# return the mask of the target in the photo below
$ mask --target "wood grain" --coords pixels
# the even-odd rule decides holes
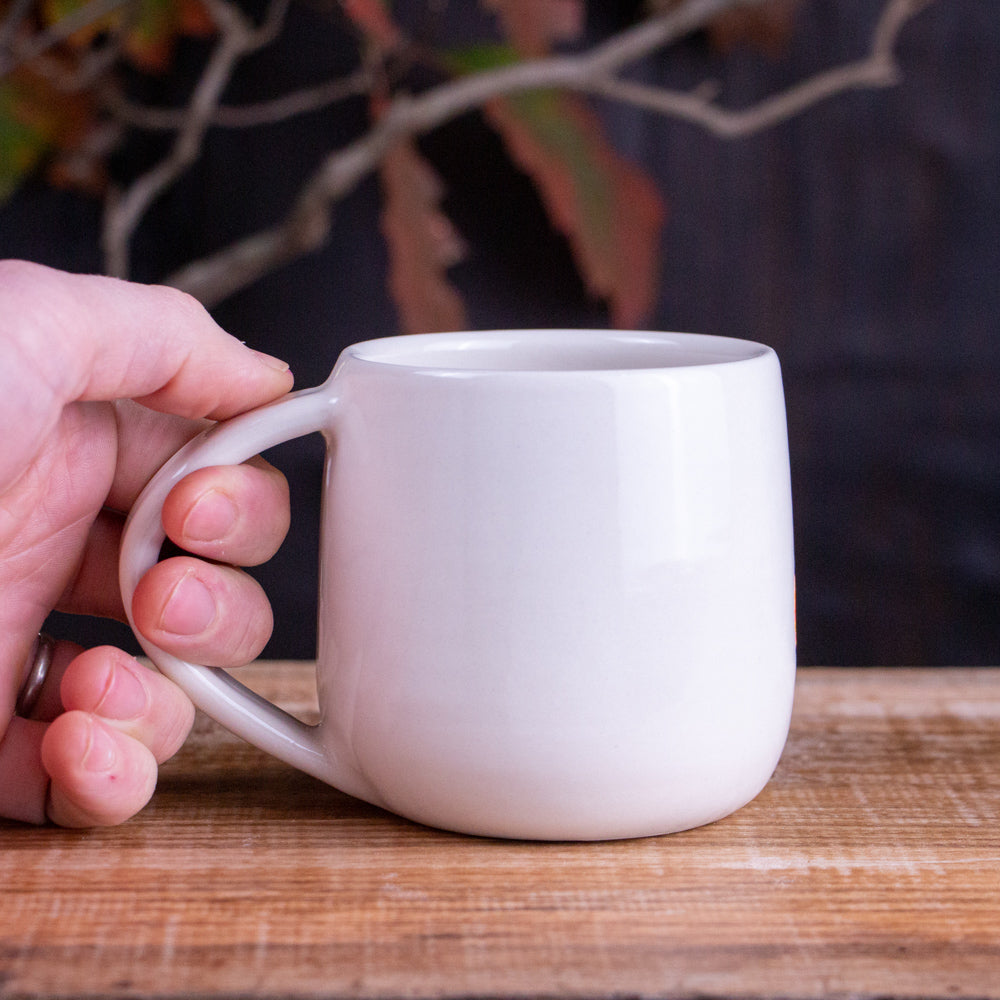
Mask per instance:
[[[537,844],[483,840],[432,831],[364,805],[276,763],[202,719],[185,749],[165,768],[152,806],[132,823],[110,831],[72,832],[0,824],[0,997],[987,997],[1000,997],[1000,670],[806,670],[800,671],[792,735],[774,780],[755,802],[722,823],[670,837],[593,845]],[[254,687],[304,715],[313,712],[311,670],[306,664],[258,664],[247,671]]]

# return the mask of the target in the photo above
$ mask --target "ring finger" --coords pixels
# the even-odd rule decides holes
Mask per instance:
[[[259,655],[271,634],[273,620],[269,603],[259,584],[248,575],[230,566],[210,564],[189,556],[179,556],[158,563],[143,576],[135,590],[132,607],[135,624],[139,631],[156,645],[174,655],[210,666],[229,667],[247,663]]]

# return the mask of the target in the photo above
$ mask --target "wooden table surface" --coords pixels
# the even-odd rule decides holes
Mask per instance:
[[[85,833],[0,824],[0,997],[1000,997],[1000,670],[802,670],[792,731],[780,768],[766,790],[740,813],[710,827],[662,838],[586,845],[503,842],[435,832],[364,805],[279,764],[201,719],[190,742],[162,772],[159,791],[149,809],[123,828]],[[284,663],[248,667],[252,685],[300,714],[312,711],[310,666]]]

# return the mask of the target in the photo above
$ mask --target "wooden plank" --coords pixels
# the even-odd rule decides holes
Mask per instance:
[[[778,773],[758,800],[725,822],[675,836],[606,844],[535,844],[475,839],[428,830],[349,798],[290,770],[202,720],[187,747],[166,767],[153,806],[131,823],[114,831],[75,832],[0,825],[0,997],[166,997],[170,996],[435,997],[485,996],[1000,997],[1000,670],[801,670],[793,730]],[[307,716],[314,710],[309,666],[279,663],[250,668],[253,686]]]

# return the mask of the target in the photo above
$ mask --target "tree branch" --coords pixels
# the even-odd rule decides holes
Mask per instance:
[[[303,88],[269,100],[238,106],[218,105],[209,123],[212,127],[231,129],[247,129],[280,122],[296,116],[325,108],[351,97],[361,96],[369,93],[373,78],[371,69],[362,68],[345,77],[324,82],[315,86]],[[188,119],[188,109],[156,108],[136,104],[127,100],[116,92],[106,92],[102,98],[103,103],[118,121],[125,125],[151,131],[175,131],[184,127]]]
[[[276,226],[245,238],[215,254],[189,264],[166,280],[212,305],[283,264],[322,245],[329,233],[333,205],[352,191],[399,141],[424,134],[499,97],[536,90],[561,89],[598,96],[698,125],[723,139],[734,139],[770,128],[837,94],[853,89],[890,87],[901,79],[894,48],[904,25],[935,0],[886,0],[873,33],[869,54],[859,60],[827,70],[745,109],[732,110],[716,103],[714,90],[708,83],[690,92],[670,91],[623,77],[631,65],[698,29],[728,10],[761,5],[768,0],[683,0],[665,12],[640,23],[586,52],[531,60],[454,79],[415,96],[401,93],[388,102],[367,134],[327,156],[301,189],[289,213]],[[233,0],[203,0],[218,28],[218,39],[185,108],[180,110],[137,107],[106,86],[101,96],[113,125],[177,131],[169,154],[121,192],[112,191],[106,202],[102,238],[107,272],[124,277],[129,273],[129,243],[152,204],[199,156],[209,127],[244,128],[280,121],[351,96],[371,93],[378,68],[366,64],[350,76],[245,107],[222,107],[221,97],[239,60],[270,42],[281,32],[289,0],[270,0],[264,22],[256,27]],[[136,0],[90,0],[51,26],[23,39],[19,37],[31,0],[13,0],[0,25],[0,76],[30,60],[64,90],[91,83],[118,54],[117,38],[87,54],[71,79],[60,63],[47,64],[45,53],[81,29]]]
[[[795,116],[826,99],[852,89],[889,87],[899,82],[900,71],[895,59],[894,45],[903,27],[918,12],[934,0],[888,0],[874,32],[871,50],[866,58],[818,74],[749,108],[735,111],[718,106],[701,90],[689,93],[671,91],[609,76],[585,81],[579,89],[624,103],[699,125],[722,139],[735,139],[768,129]]]
[[[550,57],[478,73],[443,84],[415,97],[403,94],[394,98],[381,118],[365,136],[328,156],[304,186],[290,212],[280,224],[246,238],[217,253],[183,267],[166,281],[189,292],[211,306],[285,263],[322,245],[330,231],[330,209],[377,166],[385,152],[401,139],[424,134],[498,96],[534,90],[557,88],[586,89],[587,83],[625,67],[701,27],[723,10],[760,4],[765,0],[688,0],[670,12],[641,23],[581,55]]]
[[[119,196],[109,197],[105,212],[103,239],[106,272],[116,276],[127,277],[129,270],[129,243],[136,228],[150,206],[198,157],[203,139],[237,62],[248,53],[269,44],[280,30],[289,0],[272,0],[265,22],[258,28],[247,20],[238,7],[225,0],[208,0],[207,4],[220,30],[220,38],[202,73],[186,111],[186,119],[167,157],[135,181]]]
[[[614,74],[705,24],[722,10],[757,3],[761,0],[689,0],[671,12],[642,23],[584,54],[555,56],[469,76],[439,86],[417,97],[397,96],[370,132],[344,149],[330,154],[302,189],[296,203],[282,222],[178,271],[167,280],[212,305],[296,257],[319,247],[329,234],[331,208],[377,166],[383,154],[402,138],[420,135],[496,97],[531,90],[559,87],[598,94],[649,108],[658,113],[697,122],[723,138],[733,138],[774,125],[835,94],[851,88],[888,86],[899,79],[892,48],[904,24],[932,0],[888,0],[874,32],[872,51],[865,60],[828,71],[752,108],[736,112],[715,106],[704,93],[677,94],[619,79]]]

